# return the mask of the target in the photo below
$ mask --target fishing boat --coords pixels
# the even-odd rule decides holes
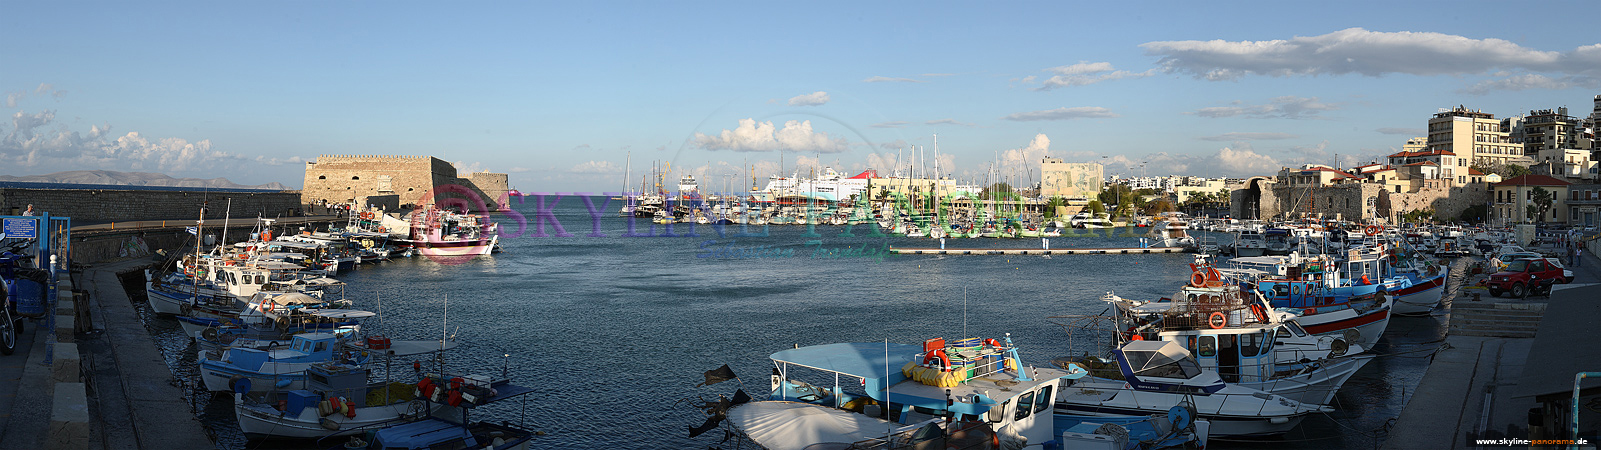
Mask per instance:
[[[1068,415],[1125,417],[1147,415],[1168,411],[1171,405],[1187,404],[1196,411],[1197,416],[1210,422],[1209,437],[1264,436],[1283,434],[1296,426],[1309,414],[1333,411],[1324,406],[1301,403],[1284,397],[1225,382],[1216,371],[1203,369],[1184,347],[1175,342],[1138,340],[1129,342],[1112,351],[1112,360],[1094,357],[1058,359],[1052,362],[1059,367],[1090,371],[1090,375],[1080,378],[1061,388],[1056,396],[1055,413]]]
[[[444,448],[504,450],[526,450],[537,433],[520,425],[504,421],[495,423],[482,420],[473,420],[474,411],[516,398],[521,398],[534,391],[530,388],[510,383],[503,372],[501,379],[464,375],[428,374],[416,384],[414,392],[421,405],[421,412],[415,419],[394,424],[372,432],[370,442],[359,436],[351,436],[342,448],[378,450],[428,450]]]
[[[369,361],[371,356],[339,350],[339,336],[333,333],[304,333],[292,337],[290,344],[283,348],[274,347],[266,349],[232,347],[216,351],[202,352],[199,359],[201,378],[209,391],[257,392],[303,389],[307,377],[305,372],[314,364],[334,361],[360,364]]]
[[[461,214],[434,208],[429,208],[412,212],[410,218],[410,233],[407,238],[391,240],[395,245],[415,249],[425,256],[434,258],[467,259],[490,254],[498,243],[497,225],[475,214]]]
[[[241,429],[248,438],[294,438],[309,439],[352,435],[399,423],[403,417],[415,417],[421,414],[423,406],[417,398],[417,385],[390,380],[371,382],[372,370],[365,366],[331,361],[312,364],[306,369],[305,389],[270,391],[266,393],[234,392],[235,410]],[[452,341],[397,341],[370,336],[358,345],[349,345],[351,349],[388,358],[422,355],[451,349],[457,346]]]
[[[1256,257],[1266,255],[1267,249],[1267,241],[1261,232],[1253,229],[1243,229],[1236,234],[1234,243],[1232,245],[1236,257]]]
[[[1257,290],[1276,308],[1289,308],[1302,315],[1298,320],[1305,329],[1313,334],[1343,337],[1348,342],[1359,343],[1366,348],[1372,348],[1389,323],[1396,295],[1390,294],[1411,286],[1409,279],[1403,276],[1382,277],[1382,272],[1387,266],[1387,254],[1383,248],[1360,247],[1348,251],[1346,259],[1337,261],[1326,255],[1303,259],[1297,254],[1281,257],[1234,258],[1229,262],[1237,267],[1223,270],[1234,276],[1235,281]]]
[[[793,450],[827,448],[873,448],[896,449],[931,448],[1020,448],[1027,443],[1041,443],[1058,439],[1050,413],[1055,391],[1066,371],[1023,365],[1008,335],[1004,343],[995,339],[927,340],[921,346],[885,343],[845,343],[800,347],[771,354],[774,367],[766,400],[751,401],[739,391],[733,401],[708,403],[709,421],[691,432],[710,430],[723,421],[733,435],[770,450]],[[729,371],[717,381],[736,377]],[[708,382],[714,382],[714,371],[707,373]]]
[[[1294,313],[1272,310],[1260,293],[1220,279],[1200,256],[1192,267],[1193,281],[1171,297],[1153,301],[1128,300],[1109,293],[1103,299],[1118,311],[1113,329],[1116,333],[1114,345],[1136,340],[1179,342],[1204,369],[1216,371],[1225,382],[1281,396],[1306,404],[1328,404],[1344,382],[1374,358],[1362,345],[1332,336],[1313,336],[1300,326]]]

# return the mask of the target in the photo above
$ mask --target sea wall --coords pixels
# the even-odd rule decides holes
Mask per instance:
[[[111,222],[149,220],[192,220],[198,217],[203,205],[209,204],[205,218],[210,219],[222,219],[227,213],[236,218],[299,216],[301,208],[300,191],[223,192],[137,190],[0,188],[0,212],[11,215],[19,214],[30,204],[38,211],[48,212],[54,216],[72,217],[75,225]]]

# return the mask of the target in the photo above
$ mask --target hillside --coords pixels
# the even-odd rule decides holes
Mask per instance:
[[[13,176],[9,175],[0,175],[0,182],[23,182],[146,186],[191,187],[240,189],[290,189],[283,184],[276,182],[259,185],[243,185],[234,183],[225,178],[202,179],[194,178],[175,178],[161,173],[107,171],[103,170],[82,170],[78,171],[65,171],[42,175]]]

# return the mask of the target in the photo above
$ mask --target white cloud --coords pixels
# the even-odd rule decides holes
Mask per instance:
[[[830,99],[828,94],[823,91],[818,91],[813,93],[796,96],[789,99],[788,106],[819,106],[827,103]]]
[[[54,86],[48,83],[41,83],[30,92],[26,91],[12,91],[6,93],[4,102],[6,107],[11,108],[17,107],[22,100],[31,95],[48,95],[54,98],[59,99],[64,98],[68,91],[54,89]]]
[[[1209,118],[1219,118],[1239,116],[1250,118],[1279,118],[1292,119],[1313,118],[1324,111],[1340,110],[1340,105],[1320,102],[1317,97],[1306,98],[1291,96],[1282,96],[1271,99],[1268,104],[1256,105],[1244,105],[1237,101],[1236,106],[1210,107],[1202,108],[1196,111],[1184,113]]]
[[[1249,41],[1159,41],[1142,44],[1147,54],[1161,57],[1158,64],[1164,71],[1189,74],[1209,80],[1232,80],[1248,75],[1287,76],[1356,74],[1378,76],[1395,73],[1421,75],[1477,74],[1499,69],[1517,68],[1575,74],[1601,72],[1601,44],[1584,46],[1567,53],[1533,50],[1502,39],[1473,39],[1461,36],[1430,32],[1376,32],[1356,27],[1317,36],[1298,36],[1285,40]]]
[[[1589,76],[1565,76],[1553,78],[1538,74],[1524,74],[1493,80],[1484,80],[1456,92],[1473,95],[1485,95],[1493,91],[1518,91],[1535,89],[1560,90],[1574,88],[1601,89],[1601,78]]]
[[[1249,148],[1237,149],[1230,147],[1225,147],[1216,154],[1217,167],[1224,173],[1238,175],[1253,174],[1257,175],[1273,173],[1282,168],[1281,164],[1272,157],[1258,154]]]
[[[1023,121],[1064,120],[1087,118],[1114,118],[1120,116],[1103,107],[1064,107],[1056,109],[1016,113],[1001,118],[1006,120]]]
[[[926,82],[923,80],[919,80],[908,78],[872,76],[861,81],[870,83],[883,82],[900,82],[919,83]]]
[[[1150,76],[1155,73],[1155,68],[1144,72],[1133,72],[1115,69],[1110,62],[1081,62],[1073,65],[1055,67],[1047,70],[1057,74],[1043,81],[1043,85],[1034,89],[1042,91],[1063,87],[1082,86],[1107,81],[1129,78],[1138,78]],[[1032,76],[1024,78],[1024,82],[1031,82],[1035,78]]]
[[[711,150],[729,150],[739,152],[758,151],[762,152],[783,150],[809,152],[833,153],[847,150],[849,145],[844,138],[830,138],[826,132],[813,131],[810,121],[787,121],[782,129],[776,128],[772,122],[759,122],[748,118],[739,120],[739,126],[732,130],[723,130],[719,135],[708,135],[697,132],[693,140],[700,148]]]
[[[954,125],[971,127],[977,125],[973,123],[960,122],[954,119],[948,118],[944,119],[937,119],[926,121],[925,124],[930,125]]]
[[[1293,139],[1299,136],[1287,133],[1269,132],[1231,132],[1213,136],[1205,136],[1197,139],[1211,141],[1234,141],[1257,140],[1272,140]]]
[[[0,138],[0,164],[54,171],[88,169],[155,171],[171,174],[213,175],[219,171],[245,171],[265,165],[274,166],[301,162],[296,156],[287,159],[243,156],[216,150],[208,139],[192,142],[182,138],[149,138],[138,132],[131,132],[115,137],[110,133],[111,125],[94,125],[85,133],[70,130],[64,125],[55,123],[56,111],[47,110],[37,113],[16,112],[12,117],[10,127]]]
[[[572,173],[593,174],[608,174],[623,173],[625,169],[609,161],[592,161],[594,160],[581,163],[574,166],[566,172]]]
[[[1037,168],[1043,158],[1049,154],[1050,139],[1042,133],[1037,135],[1025,146],[1020,148],[1006,150],[1000,153],[1000,162],[1003,173],[1022,173],[1033,168]]]

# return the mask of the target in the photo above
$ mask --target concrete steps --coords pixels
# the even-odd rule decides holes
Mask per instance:
[[[1453,335],[1491,337],[1522,338],[1534,338],[1544,314],[1545,303],[1525,303],[1473,302],[1460,299],[1453,302],[1450,320],[1449,333]]]

